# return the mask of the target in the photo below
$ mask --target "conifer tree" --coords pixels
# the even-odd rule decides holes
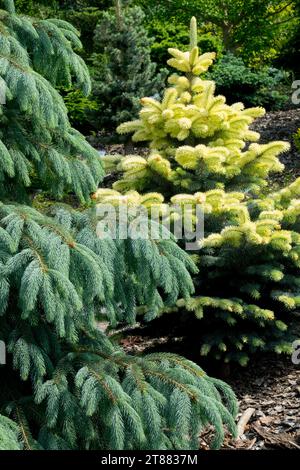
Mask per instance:
[[[187,360],[171,354],[155,354],[145,357],[128,356],[97,328],[96,319],[100,311],[114,325],[119,321],[130,323],[135,320],[136,307],[142,306],[151,313],[180,296],[188,298],[192,290],[190,271],[194,270],[193,264],[172,240],[115,240],[111,237],[98,238],[96,234],[97,217],[93,208],[77,211],[64,204],[47,205],[42,212],[21,201],[22,196],[30,201],[32,177],[36,178],[36,184],[58,196],[69,189],[87,204],[101,177],[102,169],[97,154],[70,125],[62,100],[54,86],[65,85],[74,80],[85,92],[89,92],[89,80],[85,64],[72,50],[72,45],[81,46],[77,33],[68,23],[58,20],[39,20],[16,15],[13,0],[0,0],[0,77],[2,89],[0,142],[2,190],[0,209],[0,339],[6,346],[7,363],[0,366],[1,381],[0,398],[0,449],[146,449],[198,448],[198,435],[206,424],[212,424],[216,431],[212,445],[219,446],[224,436],[223,423],[233,432],[236,403],[233,393],[227,385],[206,375],[199,367]],[[180,283],[174,296],[173,286],[179,275]]]
[[[0,415],[0,450],[20,450],[21,446],[19,440],[19,430],[17,425],[11,420],[4,416]]]
[[[201,78],[216,57],[214,53],[198,54],[196,21],[193,17],[191,25],[191,43],[189,52],[168,49],[172,57],[167,63],[178,72],[169,77],[170,87],[166,89],[162,101],[143,97],[139,119],[119,125],[119,133],[133,133],[133,142],[149,142],[150,152],[149,157],[129,156],[121,159],[107,156],[106,168],[116,168],[123,176],[114,183],[115,199],[124,193],[140,204],[161,206],[162,215],[166,204],[201,206],[204,212],[205,239],[199,244],[198,260],[199,274],[195,276],[196,294],[192,299],[178,301],[178,309],[194,312],[201,324],[197,329],[197,321],[193,321],[187,334],[195,336],[203,355],[211,354],[218,359],[246,364],[251,353],[259,351],[289,352],[291,345],[290,324],[293,318],[292,311],[299,306],[299,278],[300,256],[299,211],[300,179],[276,193],[269,189],[268,178],[272,173],[282,171],[284,167],[277,157],[289,148],[289,144],[282,142],[259,143],[260,135],[249,128],[254,119],[264,114],[262,107],[245,109],[242,102],[227,106],[225,96],[215,95],[215,82]],[[106,199],[105,189],[97,195],[99,203]],[[196,218],[192,210],[191,217]]]
[[[99,130],[103,129],[109,132],[115,131],[116,126],[125,120],[131,119],[138,116],[140,98],[150,93],[154,95],[160,92],[163,87],[163,83],[166,76],[165,72],[156,73],[156,64],[151,61],[150,52],[151,40],[148,36],[143,24],[145,16],[141,8],[137,7],[122,7],[121,0],[115,0],[115,8],[103,13],[102,18],[97,25],[94,36],[95,50],[93,57],[94,80],[93,91],[93,97],[99,104],[99,110],[93,113],[93,121]]]

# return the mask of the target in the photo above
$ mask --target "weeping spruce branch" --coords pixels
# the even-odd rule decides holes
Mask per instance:
[[[87,93],[90,84],[86,66],[72,50],[80,44],[77,31],[68,23],[57,19],[41,20],[15,16],[14,3],[0,2],[5,11],[0,18],[0,53],[2,60],[0,79],[5,85],[6,105],[0,105],[0,176],[1,180],[0,223],[0,340],[6,344],[7,364],[1,366],[0,413],[0,449],[43,449],[50,450],[71,449],[197,449],[199,444],[199,434],[210,423],[216,431],[211,446],[218,447],[222,443],[225,424],[231,432],[235,432],[236,399],[229,386],[206,375],[202,369],[184,358],[168,354],[140,357],[129,356],[111,342],[96,326],[100,311],[112,325],[135,322],[136,310],[141,307],[155,316],[164,306],[174,304],[180,296],[188,300],[193,290],[191,275],[197,269],[188,256],[171,240],[129,240],[99,239],[96,235],[97,218],[94,209],[77,211],[65,205],[51,203],[50,209],[43,212],[25,204],[32,195],[32,179],[35,175],[35,189],[51,191],[58,199],[67,191],[73,191],[82,202],[88,204],[103,175],[102,165],[97,154],[77,131],[71,128],[63,102],[55,87],[68,84],[74,76],[75,85]],[[178,289],[173,289],[179,277]]]

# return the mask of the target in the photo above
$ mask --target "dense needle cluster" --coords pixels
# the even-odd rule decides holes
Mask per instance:
[[[115,0],[116,7],[105,12],[101,16],[94,33],[94,43],[95,51],[92,57],[93,71],[93,97],[98,105],[98,109],[92,113],[92,122],[96,125],[97,129],[115,133],[117,125],[138,115],[140,98],[149,93],[155,94],[160,92],[163,86],[167,71],[157,72],[156,64],[151,61],[150,50],[151,41],[144,26],[145,15],[140,7],[122,7],[120,0]]]

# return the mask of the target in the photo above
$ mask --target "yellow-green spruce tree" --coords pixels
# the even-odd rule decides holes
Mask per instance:
[[[139,119],[119,125],[120,134],[133,133],[133,142],[148,142],[150,149],[149,156],[106,157],[107,171],[116,170],[123,173],[111,190],[100,190],[97,194],[99,202],[127,197],[129,203],[160,207],[162,218],[166,212],[166,205],[193,205],[190,218],[195,219],[195,207],[200,204],[205,214],[205,237],[199,245],[198,259],[199,273],[195,276],[196,294],[192,299],[178,301],[178,309],[192,312],[201,323],[193,322],[190,333],[194,336],[202,355],[211,355],[226,362],[237,361],[244,366],[253,352],[262,351],[289,352],[292,338],[289,328],[293,318],[292,312],[299,306],[300,262],[299,210],[300,180],[274,193],[269,187],[268,179],[271,174],[285,169],[278,157],[289,148],[289,144],[277,141],[259,145],[260,135],[249,128],[253,121],[264,114],[262,107],[245,109],[242,102],[227,106],[225,96],[215,95],[215,83],[202,77],[214,60],[215,53],[198,54],[196,21],[193,17],[191,24],[191,42],[189,52],[168,49],[172,57],[167,63],[177,71],[168,78],[170,86],[165,91],[162,101],[143,97]]]
[[[98,155],[77,131],[71,128],[63,101],[54,86],[69,86],[73,80],[85,92],[89,92],[89,78],[85,64],[72,50],[80,46],[78,34],[70,24],[60,20],[39,20],[16,15],[13,0],[0,0],[0,82],[1,90],[0,121],[0,164],[1,186],[0,221],[0,342],[6,346],[6,364],[0,365],[0,449],[136,449],[197,448],[199,432],[210,422],[216,430],[213,446],[221,445],[224,423],[234,432],[235,400],[229,386],[209,377],[193,363],[174,355],[129,356],[111,342],[105,334],[97,328],[96,317],[100,310],[112,324],[134,321],[136,306],[146,304],[150,310],[159,308],[171,294],[174,277],[181,272],[181,293],[187,299],[192,288],[189,272],[194,266],[172,240],[151,241],[100,239],[96,236],[97,219],[93,210],[76,211],[65,205],[52,205],[46,214],[23,202],[32,200],[32,179],[38,189],[50,191],[57,198],[71,190],[83,203],[88,203],[102,176],[102,170]]]

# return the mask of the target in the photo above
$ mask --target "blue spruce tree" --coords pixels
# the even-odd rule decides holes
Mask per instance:
[[[189,271],[195,270],[193,264],[172,240],[118,240],[97,238],[95,226],[97,221],[92,208],[78,212],[66,205],[52,204],[50,209],[38,211],[30,204],[33,179],[38,189],[46,190],[58,199],[67,191],[72,191],[83,202],[88,204],[102,177],[102,168],[97,154],[70,125],[64,104],[54,86],[69,86],[73,82],[87,94],[90,90],[90,82],[85,63],[72,51],[81,45],[76,30],[69,24],[59,19],[39,20],[15,15],[13,0],[0,0],[0,84],[4,98],[0,107],[0,164],[1,186],[0,222],[0,338],[7,347],[7,364],[1,365],[0,416],[0,449],[184,449],[197,448],[199,432],[209,423],[215,427],[214,447],[222,443],[224,423],[233,433],[236,404],[233,393],[227,385],[206,375],[197,365],[175,355],[161,354],[139,357],[127,355],[97,328],[96,318],[99,311],[104,312],[111,324],[134,321],[136,308],[144,304],[149,311],[161,308],[162,303],[174,301],[172,288],[180,272],[180,288],[176,296],[188,297],[193,290]]]

